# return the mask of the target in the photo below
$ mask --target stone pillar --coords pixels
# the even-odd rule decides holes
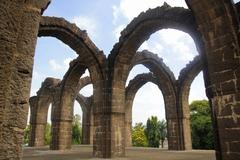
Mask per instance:
[[[34,124],[36,124],[37,106],[37,96],[32,96],[34,97],[30,97],[29,101],[30,109],[30,125],[29,140],[29,144],[27,144],[31,147],[35,146],[35,136],[36,138],[35,128]]]
[[[32,124],[31,122],[30,127],[29,146],[34,147],[44,146],[45,145],[44,140],[44,133],[46,124]]]
[[[134,96],[130,95],[128,96],[130,97],[126,97],[125,110],[125,147],[131,147],[132,145],[132,107],[135,94]]]
[[[94,121],[93,110],[91,110],[90,124],[90,144],[93,145],[93,139],[95,131],[94,125]]]
[[[182,150],[181,144],[180,141],[180,136],[179,117],[177,113],[177,105],[175,95],[171,94],[167,93],[163,93],[165,102],[166,122],[167,120],[167,130],[168,148],[170,150]]]
[[[124,100],[124,94],[125,94],[124,90],[120,90],[114,87],[110,88],[111,86],[109,80],[97,81],[95,87],[96,85],[94,96],[94,104],[93,108],[94,120],[94,127],[95,133],[94,131],[93,148],[94,156],[98,157],[107,158],[125,156],[124,142],[125,144],[124,138],[125,132],[124,123],[125,119],[124,106],[125,101]],[[111,95],[111,91],[116,93],[117,89],[119,94]],[[121,104],[117,105],[117,102],[121,102]]]
[[[38,102],[38,97],[36,96],[32,97],[31,97],[29,101],[30,107],[30,124],[29,141],[29,146],[32,147],[44,146],[44,132],[46,123],[42,123],[39,121],[38,120]]]
[[[85,112],[83,112],[82,125],[82,144],[90,144],[90,140],[91,132],[90,134],[91,130],[91,112],[89,111]]]
[[[50,145],[50,149],[53,150],[64,150],[69,149],[71,148],[72,138],[72,117],[67,117],[63,114],[61,112],[61,96],[60,98],[61,92],[61,87],[57,86],[59,87],[56,87],[54,92],[53,95],[52,114],[51,118],[52,124],[51,133],[52,131],[52,140]],[[69,111],[67,111],[72,113],[72,114],[66,113],[64,114],[69,115],[70,115],[74,114],[73,113],[72,107],[71,108],[69,107]],[[71,102],[75,102],[73,101],[71,100]]]
[[[41,91],[39,91],[37,96],[31,97],[29,102],[30,102],[31,113],[30,118],[30,141],[29,146],[35,147],[39,146],[43,146],[45,145],[44,136],[45,127],[47,123],[47,119],[48,111],[51,101],[52,97],[45,92],[39,93]]]
[[[233,1],[229,0],[188,0],[188,3],[194,14],[203,40],[204,54],[206,69],[204,73],[205,82],[207,95],[210,101],[212,112],[213,122],[216,141],[216,156],[217,160],[239,159],[240,147],[240,94],[239,89],[240,71],[239,67],[240,63],[239,28],[238,16],[233,5]]]
[[[10,1],[0,1],[0,22],[1,20],[0,29],[0,62],[0,122],[0,159],[21,159],[22,153],[22,148],[21,150],[23,135],[23,130],[26,126],[28,110],[28,101],[29,97],[32,73],[33,60],[38,31],[39,23],[42,11],[47,7],[49,0],[29,0],[25,1],[21,0],[14,0]]]
[[[132,145],[132,122],[130,119],[129,121],[125,121],[125,147],[131,147]]]
[[[181,150],[192,150],[192,145],[191,132],[190,121],[190,117],[188,116],[184,116],[186,117],[181,117],[179,118],[180,122],[181,131],[180,129],[181,132],[182,130],[182,134],[180,134],[180,135],[181,141],[180,139],[181,143],[182,141]]]
[[[179,139],[180,145],[180,150],[191,150],[192,148],[192,139],[191,135],[190,118],[190,113],[188,101],[189,94],[190,88],[185,87],[187,88],[182,88],[186,86],[179,86],[178,89],[178,97],[177,104],[179,111],[179,135],[180,141]],[[180,92],[179,90],[181,89],[185,91]],[[182,83],[181,85],[183,85]]]
[[[179,142],[178,129],[178,119],[176,118],[166,117],[167,125],[167,131],[168,135],[167,133],[168,138],[167,136],[168,142],[168,149],[171,150],[180,150]]]
[[[93,144],[93,134],[94,130],[93,113],[92,109],[93,101],[92,97],[88,97],[87,100],[86,104],[85,109],[82,109],[83,113],[82,124],[82,144]]]

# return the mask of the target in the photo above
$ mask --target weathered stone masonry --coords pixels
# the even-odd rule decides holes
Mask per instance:
[[[23,130],[26,126],[28,110],[28,102],[30,90],[31,79],[33,62],[34,50],[36,44],[39,22],[41,18],[41,14],[49,3],[49,0],[40,0],[42,1],[29,0],[25,1],[21,0],[15,0],[11,1],[0,1],[0,22],[1,20],[0,29],[0,83],[0,144],[0,159],[21,159],[22,154],[21,143],[22,145]]]
[[[44,129],[47,122],[47,120],[48,110],[51,103],[56,104],[57,103],[53,101],[59,101],[59,98],[55,98],[60,95],[58,95],[54,94],[57,92],[54,92],[59,85],[61,85],[61,81],[57,79],[51,78],[46,78],[44,82],[43,81],[42,86],[37,93],[37,96],[34,96],[30,98],[30,107],[31,111],[30,118],[30,139],[29,146],[33,146],[35,147],[40,146],[44,146]],[[83,126],[82,141],[83,144],[92,144],[93,121],[92,110],[92,97],[85,97],[81,94],[77,94],[76,100],[79,102],[83,112],[82,123]],[[89,77],[85,77],[80,79],[79,84],[79,90],[80,90],[87,85],[91,83],[91,81]],[[55,115],[53,114],[52,114],[50,119],[54,119]],[[60,135],[56,134],[51,136],[53,137],[57,137]],[[63,138],[65,137],[59,137],[61,138],[59,139]],[[59,106],[54,106],[57,107]],[[53,128],[55,127],[54,125]]]
[[[211,103],[212,115],[216,138],[216,156],[218,160],[238,159],[240,152],[239,120],[240,116],[239,107],[239,80],[240,76],[239,65],[239,16],[232,0],[187,0],[190,9],[172,8],[166,4],[164,6],[149,10],[135,18],[122,32],[119,42],[115,45],[108,58],[91,42],[86,33],[62,18],[41,17],[42,13],[49,3],[49,0],[13,0],[11,1],[0,1],[0,81],[0,159],[21,159],[22,152],[21,147],[23,131],[26,124],[34,53],[37,36],[53,36],[70,46],[80,57],[71,66],[71,71],[67,72],[63,82],[55,91],[56,95],[60,94],[60,100],[53,103],[53,114],[58,115],[52,119],[54,125],[53,132],[60,136],[53,138],[52,149],[68,149],[72,146],[70,141],[72,117],[72,106],[77,94],[78,82],[85,69],[89,69],[94,90],[93,97],[94,132],[93,145],[93,156],[106,158],[125,155],[125,92],[125,85],[133,59],[139,46],[156,31],[166,28],[179,29],[191,35],[195,42],[198,50],[201,55],[207,95]],[[179,149],[189,149],[188,140],[183,140],[187,135],[184,131],[188,119],[183,101],[177,105],[177,114],[171,117],[171,124],[174,124],[177,130]],[[182,99],[177,94],[176,99]]]

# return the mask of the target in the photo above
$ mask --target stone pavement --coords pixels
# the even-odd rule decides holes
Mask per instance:
[[[142,148],[131,147],[126,149],[126,157],[120,158],[116,158],[116,160],[215,160],[215,154],[213,150],[202,150],[180,151],[169,151],[165,149],[143,148]],[[82,145],[75,145],[71,150],[61,151],[52,151],[47,148],[49,147],[43,147],[35,148],[25,147],[24,150],[23,160],[67,160],[65,159],[72,160],[86,160],[90,159],[93,160],[98,158],[92,158],[92,146]]]

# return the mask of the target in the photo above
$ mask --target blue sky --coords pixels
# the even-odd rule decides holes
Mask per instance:
[[[121,30],[136,16],[142,11],[162,5],[164,1],[162,0],[79,0],[52,0],[51,4],[43,15],[48,16],[62,17],[75,24],[82,29],[87,30],[89,36],[99,49],[104,51],[107,56],[109,54],[113,46],[118,40]],[[36,91],[40,88],[41,84],[46,77],[53,77],[61,79],[68,68],[68,63],[78,56],[71,49],[60,41],[54,38],[38,38],[34,61],[33,79],[32,81],[31,96],[36,94]],[[155,33],[138,49],[141,50],[146,49],[159,55],[174,73],[175,77],[177,77],[180,70],[197,54],[195,46],[190,36],[185,33],[175,30],[162,30]],[[160,91],[154,84],[148,83],[138,91],[134,101],[133,112],[133,123],[140,122],[146,122],[147,118],[152,115],[156,115],[161,119],[165,118],[164,102]],[[202,73],[197,77],[196,77],[191,87],[190,96],[189,98],[190,102],[195,99],[206,99]],[[139,64],[138,66],[134,67],[129,76],[128,81],[138,74],[150,71]],[[185,0],[164,0],[172,6],[182,6],[186,8]],[[89,85],[82,90],[80,92],[88,96],[92,94],[92,86]],[[81,114],[81,110],[78,104],[75,103],[74,113]]]

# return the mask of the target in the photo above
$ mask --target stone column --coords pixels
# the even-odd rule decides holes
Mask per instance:
[[[56,87],[53,94],[52,113],[51,117],[52,125],[51,131],[52,133],[52,140],[50,145],[50,149],[53,150],[62,150],[71,149],[72,135],[72,117],[68,117],[63,114],[61,114],[61,86],[57,86],[59,87]],[[68,109],[70,110],[67,112],[71,112],[72,114],[66,113],[65,112],[66,115],[70,115],[74,114],[73,113],[72,107]],[[69,102],[75,102],[72,100],[67,99],[66,101]]]
[[[132,145],[132,121],[130,120],[126,121],[125,122],[125,147],[131,147]]]
[[[29,140],[29,144],[27,144],[31,147],[34,147],[35,145],[35,139],[36,135],[35,130],[36,119],[37,111],[37,96],[32,96],[34,97],[30,97],[29,101],[30,109],[30,125]]]
[[[180,132],[179,121],[179,117],[177,113],[177,111],[176,104],[177,106],[175,95],[169,94],[164,93],[165,107],[166,116],[167,126],[167,130],[168,148],[170,150],[182,150],[180,140]]]
[[[45,145],[44,140],[44,132],[46,124],[35,124],[31,123],[30,126],[30,133],[29,146],[34,147],[44,146]]]
[[[130,94],[129,97],[126,97],[125,110],[125,147],[131,147],[132,145],[132,108],[134,97],[133,95],[133,98]]]
[[[167,137],[168,135],[167,139],[168,137],[168,149],[171,150],[180,150],[179,140],[178,127],[178,120],[177,118],[167,117],[166,116],[167,126],[167,133],[168,131]]]
[[[124,125],[125,119],[124,107],[125,105],[124,97],[125,91],[111,86],[109,80],[97,81],[94,95],[94,104],[93,108],[94,120],[94,127],[95,133],[94,131],[93,148],[94,156],[98,157],[107,158],[125,156],[124,142],[125,143],[124,139],[125,131]],[[112,95],[112,92],[116,92],[120,93]],[[121,104],[117,105],[117,102],[121,102]]]
[[[93,119],[92,102],[93,99],[92,98],[88,98],[89,105],[87,107],[87,112],[85,113],[83,113],[82,132],[82,143],[85,144],[93,144],[93,135],[94,129],[93,122],[94,124]]]
[[[28,110],[28,101],[29,97],[32,73],[33,61],[34,53],[37,37],[40,18],[43,11],[47,6],[50,0],[29,0],[25,1],[21,0],[14,0],[10,1],[0,1],[0,38],[1,36],[0,45],[0,95],[0,159],[21,159],[22,153],[22,148],[21,150],[23,135],[23,130],[26,126]]]
[[[38,107],[39,97],[35,96],[33,97],[31,97],[29,101],[30,105],[31,112],[30,113],[30,124],[29,141],[29,146],[32,147],[44,146],[44,133],[46,122],[39,121],[39,112]]]
[[[179,111],[178,110],[179,118],[179,136],[180,150],[191,150],[192,148],[192,139],[191,135],[190,118],[190,113],[188,101],[189,94],[190,88],[185,88],[185,92],[180,92],[179,90],[184,86],[179,86],[178,89],[178,97],[177,104]],[[180,95],[181,94],[183,95]]]
[[[43,95],[39,96],[39,95],[36,97],[31,97],[30,100],[31,113],[30,118],[30,141],[29,146],[36,147],[45,145],[44,137],[44,133],[47,122],[48,109],[50,104],[49,97],[49,95]]]
[[[204,74],[207,95],[210,101],[212,112],[213,122],[216,141],[216,156],[217,160],[239,159],[240,147],[240,94],[239,89],[240,71],[239,67],[240,63],[239,28],[238,15],[233,5],[233,1],[229,0],[188,0],[188,3],[194,14],[203,40],[204,60],[206,67]]]
[[[90,124],[90,144],[93,145],[93,138],[95,131],[94,125],[94,121],[93,110],[91,110]]]
[[[91,118],[91,114],[90,111],[86,111],[88,112],[83,112],[82,125],[82,144],[90,144],[90,139],[91,133],[90,135],[91,129],[91,120],[90,122]]]

